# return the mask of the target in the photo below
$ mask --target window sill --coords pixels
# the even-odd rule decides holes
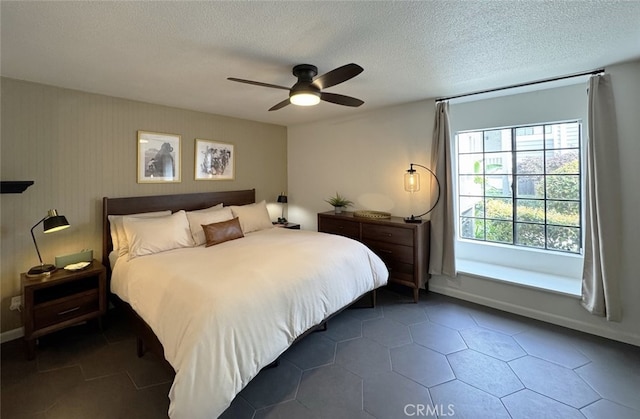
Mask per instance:
[[[458,259],[456,262],[458,273],[470,276],[499,281],[544,291],[575,297],[581,297],[581,279],[560,276],[496,265],[467,260]]]

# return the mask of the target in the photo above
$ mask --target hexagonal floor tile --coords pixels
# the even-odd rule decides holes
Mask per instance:
[[[455,352],[468,348],[458,331],[428,321],[416,324],[410,326],[410,331],[414,342],[426,347],[434,350],[446,355]]]
[[[220,415],[218,419],[252,419],[256,411],[249,403],[240,396],[236,396],[229,407]]]
[[[289,400],[294,400],[302,374],[301,370],[293,364],[285,359],[282,359],[277,367],[264,369],[253,379],[248,384],[239,394],[256,409],[260,409],[264,407]]]
[[[471,316],[463,309],[461,307],[445,303],[432,306],[425,307],[425,310],[430,321],[442,325],[458,330],[461,330],[478,326]]]
[[[375,376],[364,379],[364,409],[373,415],[378,419],[394,419],[408,416],[422,406],[432,406],[432,402],[427,388],[395,372],[386,372]]]
[[[308,408],[296,400],[256,410],[253,419],[260,419],[264,418],[275,419],[300,418],[317,419],[322,419],[319,415]],[[236,417],[229,416],[229,419],[236,419]]]
[[[527,389],[518,392],[502,398],[503,403],[513,418],[532,418],[541,417],[571,419],[583,419],[582,413],[576,409]]]
[[[383,317],[383,311],[382,306],[378,304],[376,307],[370,308],[356,308],[344,310],[343,313],[345,315],[360,320],[370,320],[379,318]]]
[[[489,329],[497,331],[504,334],[512,335],[526,331],[529,327],[530,320],[510,313],[483,308],[470,313],[473,318],[479,326]]]
[[[640,417],[640,410],[636,410],[629,407],[620,405],[609,400],[602,399],[594,403],[581,409],[581,412],[589,419],[611,418],[620,419],[636,419]]]
[[[560,365],[568,368],[573,369],[591,362],[589,359],[580,352],[571,344],[561,340],[554,339],[546,334],[542,334],[536,331],[528,331],[512,336],[516,341],[528,354]]]
[[[426,321],[427,317],[423,308],[415,304],[410,303],[408,304],[393,304],[384,306],[383,311],[384,317],[396,321],[405,325],[409,325]]]
[[[339,315],[329,320],[327,329],[323,334],[327,337],[337,342],[358,338],[362,337],[362,320],[358,319],[343,312]]]
[[[334,363],[335,355],[336,343],[330,339],[323,336],[322,332],[310,334],[287,350],[281,356],[295,365],[304,370]]]
[[[385,346],[389,347],[398,346],[411,343],[411,336],[408,327],[391,319],[381,318],[380,319],[368,320],[363,322],[363,336],[373,340]]]
[[[331,406],[355,410],[362,410],[363,401],[362,396],[362,379],[356,375],[337,365],[330,365],[306,371],[303,373],[296,398],[300,402],[305,406],[317,412],[321,412],[322,410]]]
[[[378,374],[385,372],[391,371],[391,366],[389,349],[372,340],[365,338],[360,338],[338,343],[335,361],[337,365],[340,365],[352,372],[363,378]]]
[[[504,361],[509,361],[527,355],[511,336],[485,329],[477,327],[476,328],[463,330],[460,333],[469,348]]]
[[[400,347],[390,349],[391,355],[392,369],[400,374],[425,386],[430,387],[456,378],[445,356],[437,352],[414,343]]]
[[[431,388],[430,391],[434,405],[442,410],[448,416],[455,418],[492,419],[511,418],[499,399],[485,392],[471,386],[458,380],[454,380]]]
[[[637,368],[630,365],[626,367],[619,364],[607,364],[597,361],[586,365],[576,369],[576,373],[603,397],[618,403],[635,409],[640,411],[640,373]]]
[[[547,361],[530,356],[526,356],[509,362],[509,364],[518,377],[527,388],[561,402],[579,409],[599,399],[601,397],[572,370]]]
[[[448,355],[447,357],[455,375],[459,380],[485,391],[497,397],[502,397],[524,388],[520,381],[513,372],[506,362],[498,360],[487,355],[471,350],[465,350]]]

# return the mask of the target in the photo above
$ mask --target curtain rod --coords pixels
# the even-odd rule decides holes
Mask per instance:
[[[436,98],[434,102],[439,102],[464,97],[487,93],[522,87],[556,81],[566,79],[588,75],[593,75],[600,74],[605,72],[604,67],[599,69],[575,74],[562,76],[546,79],[530,82],[523,83],[502,87],[467,93],[448,97]]]

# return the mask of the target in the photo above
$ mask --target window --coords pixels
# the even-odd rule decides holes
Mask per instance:
[[[565,122],[461,132],[456,134],[457,147],[459,234],[461,239],[580,254],[582,245],[581,166],[581,125],[579,121]]]

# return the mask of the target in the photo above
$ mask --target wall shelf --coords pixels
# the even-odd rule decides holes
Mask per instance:
[[[28,187],[34,184],[34,181],[0,181],[0,193],[4,194],[7,193],[21,193],[25,191]]]

